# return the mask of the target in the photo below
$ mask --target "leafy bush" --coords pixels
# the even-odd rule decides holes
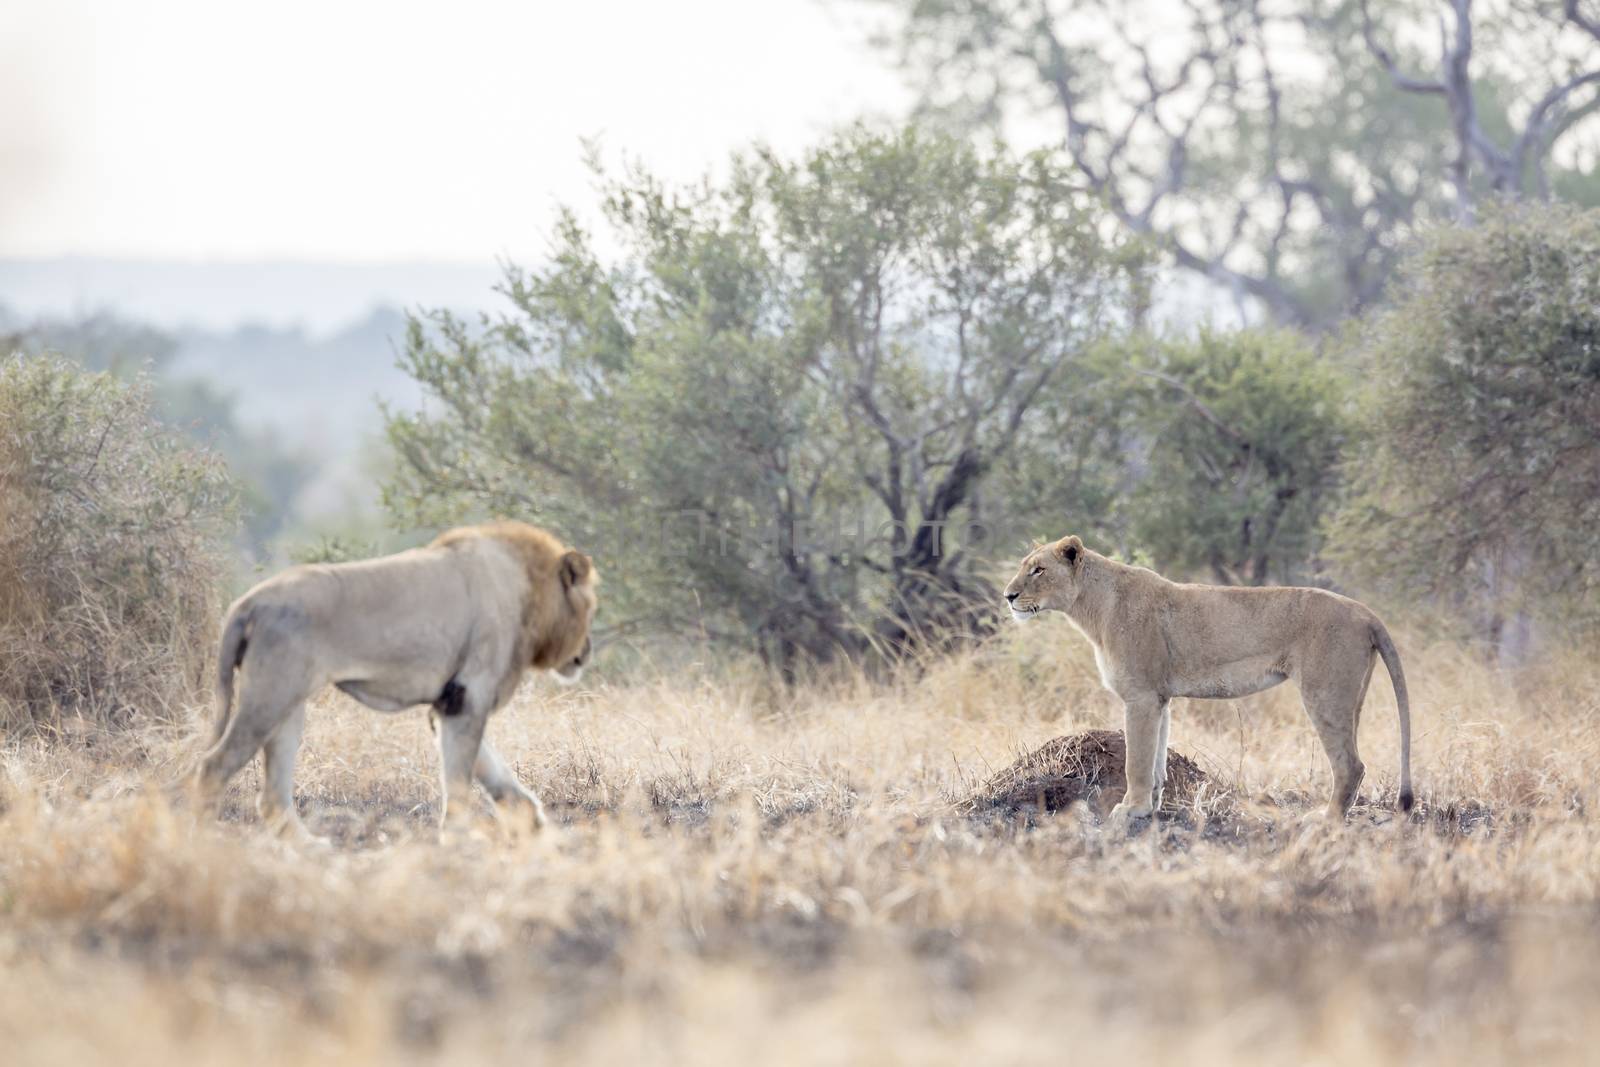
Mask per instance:
[[[1350,573],[1419,594],[1441,592],[1483,603],[1492,632],[1506,609],[1565,606],[1574,618],[1600,618],[1600,353],[1600,211],[1555,207],[1525,207],[1490,213],[1478,227],[1435,230],[1408,266],[1405,287],[1392,310],[1367,324],[1363,334],[1366,429],[1372,443],[1352,459],[1353,494],[1338,518],[1335,541]]]
[[[161,427],[152,415],[149,383],[89,372],[51,356],[13,356],[0,363],[0,727],[52,721],[66,713],[118,724],[136,715],[169,715],[198,694],[219,612],[226,540],[233,530],[237,494],[221,462]]]

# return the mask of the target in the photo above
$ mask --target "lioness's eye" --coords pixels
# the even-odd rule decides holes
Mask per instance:
[[[1030,576],[1036,576],[1044,572],[1044,568],[1041,566],[1037,566],[1030,572]]]

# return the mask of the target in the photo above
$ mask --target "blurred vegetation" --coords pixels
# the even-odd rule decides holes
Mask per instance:
[[[155,417],[152,385],[145,377],[124,378],[53,357],[13,355],[0,362],[0,697],[0,725],[53,723],[64,714],[119,723],[137,715],[174,715],[206,679],[237,508],[237,493],[222,461],[164,427]]]
[[[1555,606],[1592,624],[1600,619],[1600,210],[1525,205],[1494,210],[1472,228],[1444,227],[1430,233],[1412,260],[1390,309],[1363,324],[1359,338],[1365,387],[1359,447],[1349,450],[1351,490],[1335,525],[1336,556],[1344,569],[1371,585],[1474,602],[1488,613],[1491,636],[1497,636],[1506,611]]]
[[[152,411],[165,423],[219,453],[227,461],[238,489],[247,552],[257,560],[269,557],[271,541],[283,533],[292,516],[294,500],[314,475],[317,464],[312,457],[289,447],[271,430],[246,428],[238,419],[234,397],[209,379],[176,374],[172,366],[177,346],[170,333],[103,311],[83,317],[16,323],[0,331],[0,354],[51,354],[69,359],[89,370],[108,372],[129,381],[139,379],[150,392]]]
[[[544,521],[606,560],[608,600],[639,625],[726,637],[784,669],[872,646],[897,648],[986,626],[995,594],[963,542],[993,538],[1022,518],[983,492],[992,472],[1026,459],[1028,417],[1053,383],[1074,377],[1093,340],[1143,311],[1143,250],[1106,240],[1102,216],[1046,158],[981,155],[954,139],[908,131],[882,135],[856,128],[789,162],[764,152],[736,160],[728,181],[674,190],[638,169],[604,182],[603,217],[625,253],[608,263],[570,214],[560,223],[549,268],[509,271],[504,288],[514,312],[473,327],[443,312],[413,319],[402,361],[435,401],[425,414],[391,414],[389,432],[402,464],[386,495],[400,523],[438,523],[488,511]]]
[[[1319,341],[1281,327],[1163,336],[1146,324],[1146,251],[1106,238],[1105,216],[1081,198],[1047,155],[984,154],[942,134],[853,130],[790,162],[765,153],[737,160],[728,181],[672,190],[640,170],[604,180],[603,216],[621,255],[607,260],[571,214],[562,219],[550,268],[506,275],[511,313],[472,324],[441,312],[412,318],[403,363],[433,398],[424,413],[388,416],[399,468],[385,495],[399,524],[439,524],[496,512],[545,522],[598,555],[608,575],[608,599],[629,628],[724,639],[783,668],[874,648],[894,651],[982,631],[992,615],[992,577],[1034,537],[1080,532],[1094,544],[1172,574],[1234,584],[1367,582],[1403,594],[1449,589],[1512,610],[1517,594],[1593,609],[1599,408],[1595,394],[1600,212],[1486,205],[1479,226],[1443,224],[1428,232],[1392,304],[1340,339]]]
[[[382,542],[377,538],[362,537],[357,535],[323,534],[310,541],[293,546],[290,550],[290,559],[295,564],[308,564],[340,563],[373,558],[383,554]]]
[[[1197,0],[1174,25],[1167,7],[1093,0],[877,0],[893,16],[886,39],[923,88],[920,124],[889,132],[853,127],[790,159],[757,149],[696,185],[672,186],[639,166],[596,170],[597,212],[560,214],[544,265],[505,269],[502,310],[470,320],[440,309],[407,317],[400,364],[426,401],[384,411],[388,453],[324,495],[335,503],[313,536],[291,529],[294,560],[332,562],[375,555],[393,543],[353,502],[376,480],[403,545],[444,524],[502,514],[546,524],[600,559],[610,631],[694,637],[753,652],[791,679],[805,664],[947,646],[993,624],[996,576],[1032,539],[1077,532],[1095,546],[1178,577],[1233,583],[1320,583],[1471,608],[1497,642],[1509,614],[1595,621],[1600,550],[1600,212],[1570,205],[1600,203],[1592,136],[1600,119],[1600,70],[1589,70],[1600,25],[1581,5],[1457,5],[1419,36],[1424,5],[1335,1],[1290,7]],[[174,374],[171,337],[107,315],[0,333],[0,351],[60,352],[99,375],[76,402],[91,409],[117,396],[221,451],[236,471],[251,553],[264,559],[317,466],[311,458],[239,423],[233,399],[204,380]],[[1160,262],[1214,282],[1253,328],[1168,332],[1152,310],[1152,278]],[[1046,149],[1021,155],[984,139],[1046,117]],[[266,336],[244,350],[270,366],[283,346]],[[67,376],[58,361],[39,356],[38,374]]]

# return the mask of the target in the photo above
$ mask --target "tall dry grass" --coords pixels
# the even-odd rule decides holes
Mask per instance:
[[[1600,1037],[1600,831],[1589,814],[1599,767],[1600,663],[1568,652],[1512,674],[1455,644],[1402,645],[1413,694],[1417,785],[1426,805],[1477,813],[1463,824],[1403,821],[1383,806],[1362,805],[1342,831],[1320,824],[1330,773],[1290,688],[1239,701],[1179,705],[1171,742],[1244,797],[1225,835],[1166,822],[1128,842],[1107,837],[1092,818],[1072,811],[1034,824],[959,815],[958,801],[1020,753],[1058,734],[1117,721],[1085,643],[1064,623],[1038,621],[921,672],[884,683],[846,678],[783,698],[756,680],[697,673],[571,692],[530,685],[490,726],[498,747],[545,799],[560,829],[532,842],[485,831],[442,847],[431,828],[438,800],[431,740],[420,714],[386,718],[332,697],[313,708],[297,786],[306,821],[335,845],[309,854],[262,835],[253,817],[254,770],[232,786],[222,824],[197,826],[165,797],[195,751],[194,730],[151,728],[121,734],[142,748],[11,741],[0,756],[0,1042],[8,1062],[387,1063],[416,1059],[686,1062],[1041,1062],[1090,1057],[1225,1063],[1589,1061]],[[1397,741],[1392,694],[1380,671],[1361,725],[1367,800],[1392,798]]]

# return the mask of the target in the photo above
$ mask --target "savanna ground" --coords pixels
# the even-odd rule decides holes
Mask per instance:
[[[786,697],[758,681],[691,671],[677,679],[561,690],[534,680],[489,726],[502,752],[544,797],[558,830],[528,841],[488,830],[442,846],[435,833],[436,763],[423,713],[383,717],[330,695],[313,708],[296,787],[307,823],[335,847],[308,853],[264,835],[254,819],[255,769],[233,783],[222,823],[198,826],[164,791],[191,766],[209,710],[182,727],[10,739],[0,751],[0,1059],[7,1063],[388,1063],[446,1057],[453,1061],[1014,1063],[1066,1061],[1212,1063],[1595,1061],[1600,1058],[1600,828],[1592,814],[1600,765],[1600,662],[1569,652],[1508,672],[1469,647],[1400,636],[1414,702],[1416,776],[1426,815],[1408,822],[1392,813],[1397,739],[1392,691],[1380,667],[1363,716],[1364,798],[1342,831],[1305,818],[1324,803],[1329,769],[1291,686],[1240,702],[1178,702],[1171,739],[1237,799],[1209,801],[1128,841],[1110,839],[1082,809],[1035,819],[963,814],[958,803],[1021,753],[1059,734],[1120,723],[1084,643],[1064,622],[1036,622],[898,683],[843,682]]]

